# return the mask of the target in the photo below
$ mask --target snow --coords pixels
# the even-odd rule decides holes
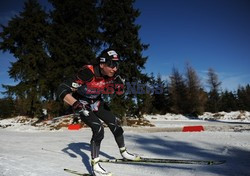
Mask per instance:
[[[207,120],[231,122],[250,122],[250,112],[244,111],[231,111],[233,112],[225,113],[227,112],[222,112],[214,113],[206,112],[202,115],[198,116],[197,118],[195,117],[186,116],[178,114],[174,114],[168,113],[164,115],[146,115],[144,116],[147,120],[156,122],[157,121],[176,121],[174,120],[183,121],[187,121],[194,120],[192,121],[199,120]]]
[[[199,175],[208,176],[250,176],[250,133],[249,112],[233,112],[229,113],[221,112],[220,115],[207,113],[203,116],[196,119],[179,115],[168,114],[164,115],[144,116],[156,126],[154,127],[124,127],[126,145],[129,151],[147,157],[171,158],[176,159],[187,159],[226,160],[226,164],[213,166],[199,165],[165,164],[122,164],[102,163],[102,166],[107,170],[112,172],[116,176],[149,176],[153,175],[158,176],[168,175],[175,176],[195,176]],[[62,169],[67,168],[75,170],[84,173],[88,173],[91,169],[89,162],[90,156],[89,143],[92,133],[90,128],[85,128],[75,131],[70,131],[65,128],[58,130],[52,130],[45,126],[34,127],[30,125],[32,121],[26,121],[24,117],[17,117],[13,119],[0,120],[0,162],[0,176],[42,176],[46,175],[61,176],[71,176]],[[119,152],[112,135],[108,128],[105,128],[105,137],[102,143],[101,150],[101,158],[111,158],[115,157],[120,158]],[[179,128],[185,125],[196,125],[198,124],[204,126],[206,130],[202,132],[185,132],[170,130],[168,129]],[[18,123],[19,119],[23,119],[22,123]],[[206,121],[201,119],[212,120],[214,121]]]

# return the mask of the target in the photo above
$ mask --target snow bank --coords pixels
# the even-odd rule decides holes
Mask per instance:
[[[174,114],[168,113],[164,115],[144,115],[144,119],[128,119],[128,126],[135,127],[150,127],[171,128],[182,127],[186,125],[196,125],[201,123],[206,124],[204,123],[210,121],[219,122],[241,122],[250,123],[250,112],[244,111],[235,111],[228,113],[224,112],[214,113],[207,112],[197,118],[198,117],[191,117],[178,114]],[[28,131],[32,132],[44,130],[44,131],[59,130],[66,130],[69,124],[72,124],[73,118],[69,115],[62,118],[55,120],[40,121],[35,118],[31,119],[24,116],[18,116],[14,118],[0,120],[0,128],[6,128],[10,130],[17,131]],[[82,123],[81,123],[82,127],[87,127]]]
[[[226,112],[222,112],[214,113],[206,112],[202,115],[198,116],[198,118],[196,117],[180,115],[181,114],[174,114],[168,113],[164,115],[144,115],[144,119],[145,118],[148,120],[153,122],[158,121],[176,121],[174,120],[181,121],[200,120],[214,120],[219,121],[238,122],[250,122],[250,112],[246,111],[233,111],[228,113]]]
[[[8,128],[9,130],[16,131],[36,132],[37,131],[45,130],[47,131],[52,130],[49,125],[49,124],[46,123],[49,121],[46,121],[35,125],[33,124],[39,120],[36,118],[29,118],[25,116],[17,116],[17,117],[6,119],[0,120],[0,128]],[[57,123],[52,124],[55,125],[57,125]]]
[[[205,113],[201,116],[199,116],[200,119],[205,120],[216,120],[221,121],[238,122],[250,122],[250,112],[246,111],[234,111],[232,112],[228,112],[230,113],[224,112],[220,112],[212,114],[212,113],[207,112]]]
[[[24,116],[16,116],[18,117],[7,119],[1,120],[0,122],[0,126],[1,128],[5,128],[12,129],[18,131],[30,131],[37,130],[36,128],[31,126],[31,124],[33,120]]]
[[[183,115],[179,114],[174,114],[168,113],[164,115],[144,115],[144,119],[145,118],[150,121],[157,121],[172,120],[170,121],[177,120],[189,120],[189,118]]]

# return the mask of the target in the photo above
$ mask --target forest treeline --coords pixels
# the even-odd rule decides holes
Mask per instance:
[[[88,64],[96,63],[96,57],[103,49],[112,48],[119,52],[121,61],[119,74],[129,82],[135,81],[152,87],[157,85],[164,89],[161,94],[146,93],[148,94],[126,94],[120,97],[114,96],[104,97],[111,107],[112,111],[120,117],[136,116],[140,116],[144,114],[154,114],[158,113],[163,114],[167,112],[196,115],[208,111],[212,112],[240,110],[249,110],[250,106],[250,89],[249,85],[244,86],[233,92],[229,91],[221,91],[221,83],[215,71],[211,69],[208,70],[207,80],[205,84],[209,86],[209,89],[204,90],[204,86],[196,72],[190,65],[186,65],[186,73],[180,73],[177,68],[173,68],[172,73],[166,81],[159,76],[142,73],[148,58],[143,56],[143,52],[150,46],[141,42],[139,35],[140,25],[136,24],[136,19],[140,16],[140,11],[133,6],[135,0],[73,0],[69,1],[61,0],[47,0],[53,7],[47,10],[39,4],[37,0],[28,0],[24,3],[23,10],[9,20],[7,24],[1,24],[0,41],[0,50],[4,52],[8,52],[14,56],[16,60],[12,62],[8,72],[10,78],[16,81],[17,85],[2,85],[5,90],[5,97],[0,99],[0,117],[3,118],[19,115],[26,115],[32,117],[42,115],[42,109],[46,109],[50,117],[58,116],[68,112],[68,107],[57,99],[55,92],[59,84],[68,77],[76,73],[83,65]],[[0,58],[2,60],[8,58]]]

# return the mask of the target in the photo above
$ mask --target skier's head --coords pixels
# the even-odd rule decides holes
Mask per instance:
[[[100,67],[102,71],[103,74],[108,76],[110,77],[114,76],[115,72],[118,70],[119,64],[119,56],[115,50],[111,49],[107,49],[103,51],[102,52],[98,58],[99,60]]]

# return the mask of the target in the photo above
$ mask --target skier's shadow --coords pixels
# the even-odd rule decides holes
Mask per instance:
[[[80,143],[71,143],[67,145],[69,146],[61,150],[67,154],[71,157],[73,158],[77,158],[77,155],[81,156],[83,164],[84,164],[88,172],[90,173],[92,172],[91,170],[90,159],[88,154],[85,153],[89,152],[87,153],[90,153],[90,145],[87,143],[82,142]],[[113,158],[113,157],[105,153],[100,151],[100,155],[101,155],[107,158]],[[86,150],[87,152],[85,152]]]

